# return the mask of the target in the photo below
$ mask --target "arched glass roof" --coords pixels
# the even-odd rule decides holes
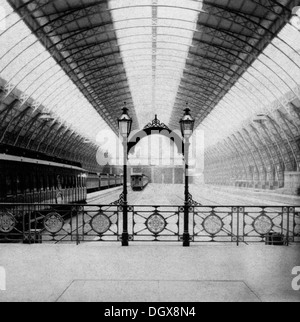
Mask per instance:
[[[95,142],[97,134],[103,130],[107,130],[109,126],[101,117],[82,93],[66,73],[46,49],[42,45],[39,40],[13,10],[7,1],[1,0],[0,4],[6,14],[5,23],[5,30],[0,33],[0,75],[7,83],[7,96],[15,89],[20,90],[24,95],[22,104],[26,105],[29,98],[34,100],[36,109],[41,107],[44,112],[49,113],[56,118],[60,122],[64,123],[75,130],[84,137]]]
[[[199,14],[203,5],[203,1],[181,0],[110,0],[109,2],[124,63],[139,123],[145,125],[158,113],[162,122],[168,123],[170,119],[190,48]]]
[[[278,109],[282,109],[289,115],[293,117],[290,111],[289,102],[300,97],[300,31],[291,24],[288,24],[257,58],[238,81],[230,90],[200,126],[200,129],[204,130],[206,134],[206,141],[207,147],[216,144],[247,125],[253,123],[257,119],[257,115],[263,114],[272,116],[272,113]]]
[[[205,131],[207,149],[218,147],[242,130],[254,126],[261,133],[267,133],[271,142],[277,144],[282,156],[286,151],[278,146],[286,144],[292,157],[300,162],[300,154],[296,139],[300,136],[298,116],[300,62],[299,53],[300,39],[295,6],[300,6],[300,0],[66,0],[0,0],[0,6],[4,13],[0,19],[0,87],[1,114],[6,120],[1,130],[2,140],[14,144],[54,153],[65,150],[63,137],[67,136],[74,147],[66,155],[74,159],[80,150],[92,159],[98,135],[103,131],[114,136],[118,131],[117,119],[125,100],[133,121],[133,129],[140,129],[157,115],[159,119],[173,129],[177,129],[187,101],[198,128]],[[36,122],[46,112],[55,120],[51,123]],[[250,146],[255,147],[256,133],[248,130]],[[8,120],[10,109],[16,113]],[[86,140],[91,143],[90,148],[84,145]],[[267,132],[259,124],[266,124]]]

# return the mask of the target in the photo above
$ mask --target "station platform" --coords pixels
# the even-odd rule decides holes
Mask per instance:
[[[259,191],[234,188],[235,187],[225,187],[209,185],[202,185],[190,184],[190,191],[194,200],[206,206],[212,206],[216,205],[223,206],[249,206],[253,205],[262,206],[296,206],[300,205],[300,197],[298,196],[276,194],[268,191]],[[150,184],[142,191],[133,191],[128,185],[128,201],[130,205],[182,205],[184,202],[184,185]],[[88,196],[88,203],[97,204],[103,204],[107,205],[117,200],[122,192],[122,187],[112,189],[94,193]]]
[[[292,271],[295,266],[300,266],[300,246],[280,247],[257,245],[252,246],[212,245],[194,246],[187,249],[177,245],[166,245],[162,244],[140,245],[135,244],[128,248],[123,248],[115,244],[105,244],[94,243],[78,245],[0,245],[0,265],[6,270],[6,291],[0,291],[0,302],[18,301],[27,302],[67,302],[71,301],[106,302],[205,302],[213,301],[220,302],[283,302],[287,301],[300,302],[300,292],[292,290]]]

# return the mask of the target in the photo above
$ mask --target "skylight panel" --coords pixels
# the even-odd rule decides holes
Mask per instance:
[[[140,1],[132,0],[110,0],[110,6],[121,52],[123,59],[134,104],[140,126],[146,125],[157,114],[161,121],[168,124],[173,109],[189,51],[194,33],[199,12],[202,7],[202,2],[187,0],[144,0]],[[126,15],[133,18],[126,22],[122,21]]]

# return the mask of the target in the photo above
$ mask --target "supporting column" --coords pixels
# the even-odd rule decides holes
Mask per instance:
[[[189,168],[189,164],[188,166],[189,158],[189,149],[190,145],[189,140],[190,139],[186,138],[185,147],[185,197],[184,216],[184,227],[183,242],[183,246],[185,247],[189,247],[190,245],[189,222],[189,172],[188,174]]]
[[[127,197],[128,193],[127,184],[127,141],[125,137],[123,141],[124,153],[124,160],[123,172],[124,176],[123,189],[124,198],[123,205],[123,227],[122,242],[122,246],[126,246],[125,247],[129,246],[129,242],[128,225],[128,202]]]

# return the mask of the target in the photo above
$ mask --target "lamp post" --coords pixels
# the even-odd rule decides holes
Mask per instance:
[[[123,210],[123,227],[122,242],[122,246],[129,246],[128,221],[128,202],[127,197],[128,193],[127,186],[127,162],[128,156],[127,152],[128,148],[128,137],[131,131],[132,125],[132,120],[128,114],[128,110],[125,103],[122,116],[118,119],[119,131],[120,135],[123,139],[123,149],[124,153],[123,158]]]
[[[189,166],[189,156],[190,138],[193,133],[195,121],[190,114],[190,109],[187,107],[185,110],[185,114],[181,120],[180,123],[182,135],[184,139],[185,166],[185,195],[184,218],[184,223],[183,246],[185,247],[190,247],[189,220],[189,172],[188,174]]]

